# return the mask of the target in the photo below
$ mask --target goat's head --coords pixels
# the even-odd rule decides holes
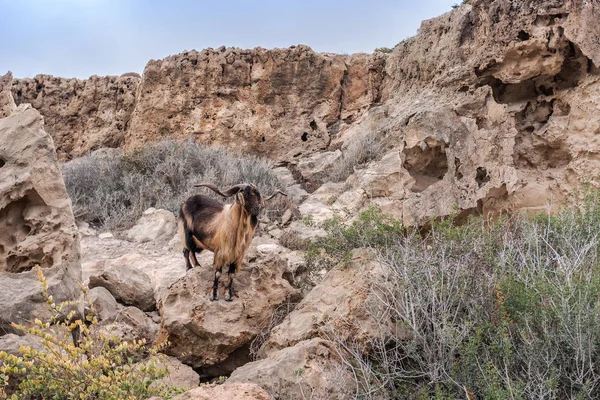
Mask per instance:
[[[197,187],[203,186],[212,190],[216,193],[224,197],[230,197],[235,195],[235,201],[247,210],[247,212],[253,216],[258,216],[262,207],[266,201],[272,199],[276,194],[280,194],[287,196],[286,194],[278,190],[270,196],[266,198],[263,198],[259,191],[254,185],[246,183],[236,185],[222,192],[215,186],[211,184],[204,184],[194,185]]]

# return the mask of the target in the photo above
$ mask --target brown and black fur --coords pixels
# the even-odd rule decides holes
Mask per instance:
[[[233,279],[241,264],[253,237],[258,224],[258,217],[264,200],[257,188],[250,184],[240,184],[222,192],[213,185],[204,184],[195,186],[203,186],[207,187],[224,197],[236,196],[233,204],[224,205],[204,195],[196,195],[191,197],[181,206],[179,216],[179,227],[187,270],[199,265],[195,254],[205,250],[214,252],[214,261],[215,275],[211,299],[218,300],[218,280],[225,266],[228,274],[226,289],[225,300],[231,301],[233,296]]]

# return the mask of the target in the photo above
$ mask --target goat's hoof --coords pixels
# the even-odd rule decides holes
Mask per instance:
[[[219,295],[215,295],[211,294],[209,298],[212,301],[217,301],[219,299],[218,296]]]
[[[232,298],[229,294],[225,294],[225,298],[224,296],[225,301],[232,301]]]

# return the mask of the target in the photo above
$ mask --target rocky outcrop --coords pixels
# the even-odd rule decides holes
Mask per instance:
[[[136,94],[141,77],[137,74],[125,74],[119,77],[112,76],[106,77],[93,76],[85,80],[59,78],[48,75],[39,75],[34,78],[15,80],[12,90],[16,104],[29,103],[44,115],[46,129],[53,137],[60,160],[82,155],[102,147],[117,147],[123,144],[136,101]]]
[[[336,336],[343,341],[350,339],[357,345],[365,347],[369,339],[385,335],[385,326],[377,323],[368,312],[367,305],[377,293],[372,286],[383,278],[383,270],[379,264],[372,260],[373,255],[363,249],[353,251],[351,262],[346,268],[330,270],[323,280],[311,290],[308,294],[282,322],[271,330],[269,338],[259,351],[259,356],[267,356],[279,350],[292,346],[301,341],[319,337],[326,337],[334,331]]]
[[[11,74],[13,73],[9,72],[3,76],[0,76],[0,118],[4,118],[9,116],[14,113],[16,109],[16,105],[11,92],[13,79]]]
[[[440,17],[423,23],[418,35],[401,43],[387,59],[382,105],[371,109],[331,145],[341,147],[343,153],[368,131],[393,150],[383,158],[354,173],[346,183],[360,189],[403,218],[406,224],[421,225],[432,216],[448,215],[457,210],[463,215],[495,213],[522,208],[534,210],[544,209],[549,202],[556,206],[585,180],[595,182],[599,169],[595,154],[600,153],[600,146],[593,138],[593,132],[600,132],[600,121],[593,110],[600,106],[600,71],[593,39],[598,37],[597,24],[590,23],[591,13],[597,21],[600,11],[594,2],[524,1],[517,8],[499,0],[476,0]]]
[[[8,117],[0,119],[0,310],[0,335],[13,331],[10,322],[24,322],[43,315],[46,309],[41,293],[42,287],[33,269],[37,264],[42,268],[48,282],[48,291],[56,302],[77,298],[80,290],[81,269],[78,237],[70,202],[64,184],[51,137],[44,130],[42,115],[28,106],[21,106]]]
[[[388,55],[379,53],[346,56],[316,53],[304,46],[270,50],[211,49],[187,52],[148,63],[142,77],[97,78],[79,81],[40,76],[32,80],[18,80],[13,86],[14,99],[39,106],[59,147],[69,156],[82,154],[95,147],[124,145],[129,149],[149,140],[190,137],[207,144],[221,144],[246,152],[266,155],[289,167],[303,188],[291,184],[289,193],[301,200],[331,176],[325,169],[338,167],[341,162],[354,168],[347,183],[352,194],[341,196],[340,207],[361,208],[361,197],[381,204],[384,210],[403,218],[406,224],[422,224],[432,216],[446,215],[457,209],[465,215],[495,213],[518,208],[536,209],[559,203],[585,179],[594,182],[600,167],[595,156],[600,150],[592,135],[600,129],[596,111],[599,105],[600,53],[598,19],[600,8],[594,1],[527,0],[514,5],[503,0],[474,0],[434,19],[423,22],[418,35],[402,42]],[[365,169],[356,164],[369,160],[353,159],[351,148],[367,135],[379,145]]]
[[[150,140],[190,137],[207,144],[223,144],[239,150],[288,160],[326,148],[332,136],[356,119],[378,99],[385,56],[360,54],[349,56],[316,53],[306,46],[300,45],[289,48],[268,50],[258,48],[251,50],[224,48],[186,52],[148,63],[141,78],[132,73],[117,77],[92,77],[86,80],[68,79],[39,75],[34,78],[17,80],[13,86],[13,94],[17,103],[30,103],[46,117],[48,130],[55,140],[59,154],[64,158],[76,157],[100,147],[135,146]]]
[[[193,367],[203,376],[211,377],[229,374],[237,367],[249,361],[249,345],[270,318],[276,307],[288,301],[297,301],[299,290],[292,288],[289,283],[283,276],[287,268],[287,262],[278,255],[270,254],[263,256],[249,257],[250,262],[235,275],[234,288],[237,293],[232,302],[221,301],[210,301],[209,296],[214,276],[214,270],[201,259],[200,263],[205,267],[194,268],[170,286],[162,293],[158,302],[159,311],[162,319],[158,341],[168,340],[171,344],[167,352]],[[224,289],[225,279],[221,278],[220,294]]]
[[[188,391],[173,398],[173,400],[229,400],[233,399],[240,400],[273,400],[273,398],[264,390],[257,385],[252,383],[240,383],[236,384],[220,385],[205,386]]]
[[[285,348],[272,354],[267,358],[247,364],[237,369],[225,383],[224,387],[246,382],[251,382],[263,388],[275,398],[282,399],[299,400],[307,398],[326,399],[338,399],[351,398],[353,384],[348,372],[342,365],[334,343],[316,338],[311,340],[302,341],[294,346]]]

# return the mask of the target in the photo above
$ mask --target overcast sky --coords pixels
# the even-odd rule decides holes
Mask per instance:
[[[257,0],[253,1],[229,0],[0,0],[0,75],[10,69],[16,77],[29,77],[42,73],[65,77],[86,78],[91,75],[118,75],[128,72],[142,72],[148,60],[161,58],[187,50],[224,46],[251,48],[259,46],[264,48],[285,47],[297,44],[306,44],[316,51],[341,53],[372,52],[375,47],[392,47],[400,41],[415,34],[421,20],[437,16],[451,9],[451,5],[460,0],[338,0]]]

